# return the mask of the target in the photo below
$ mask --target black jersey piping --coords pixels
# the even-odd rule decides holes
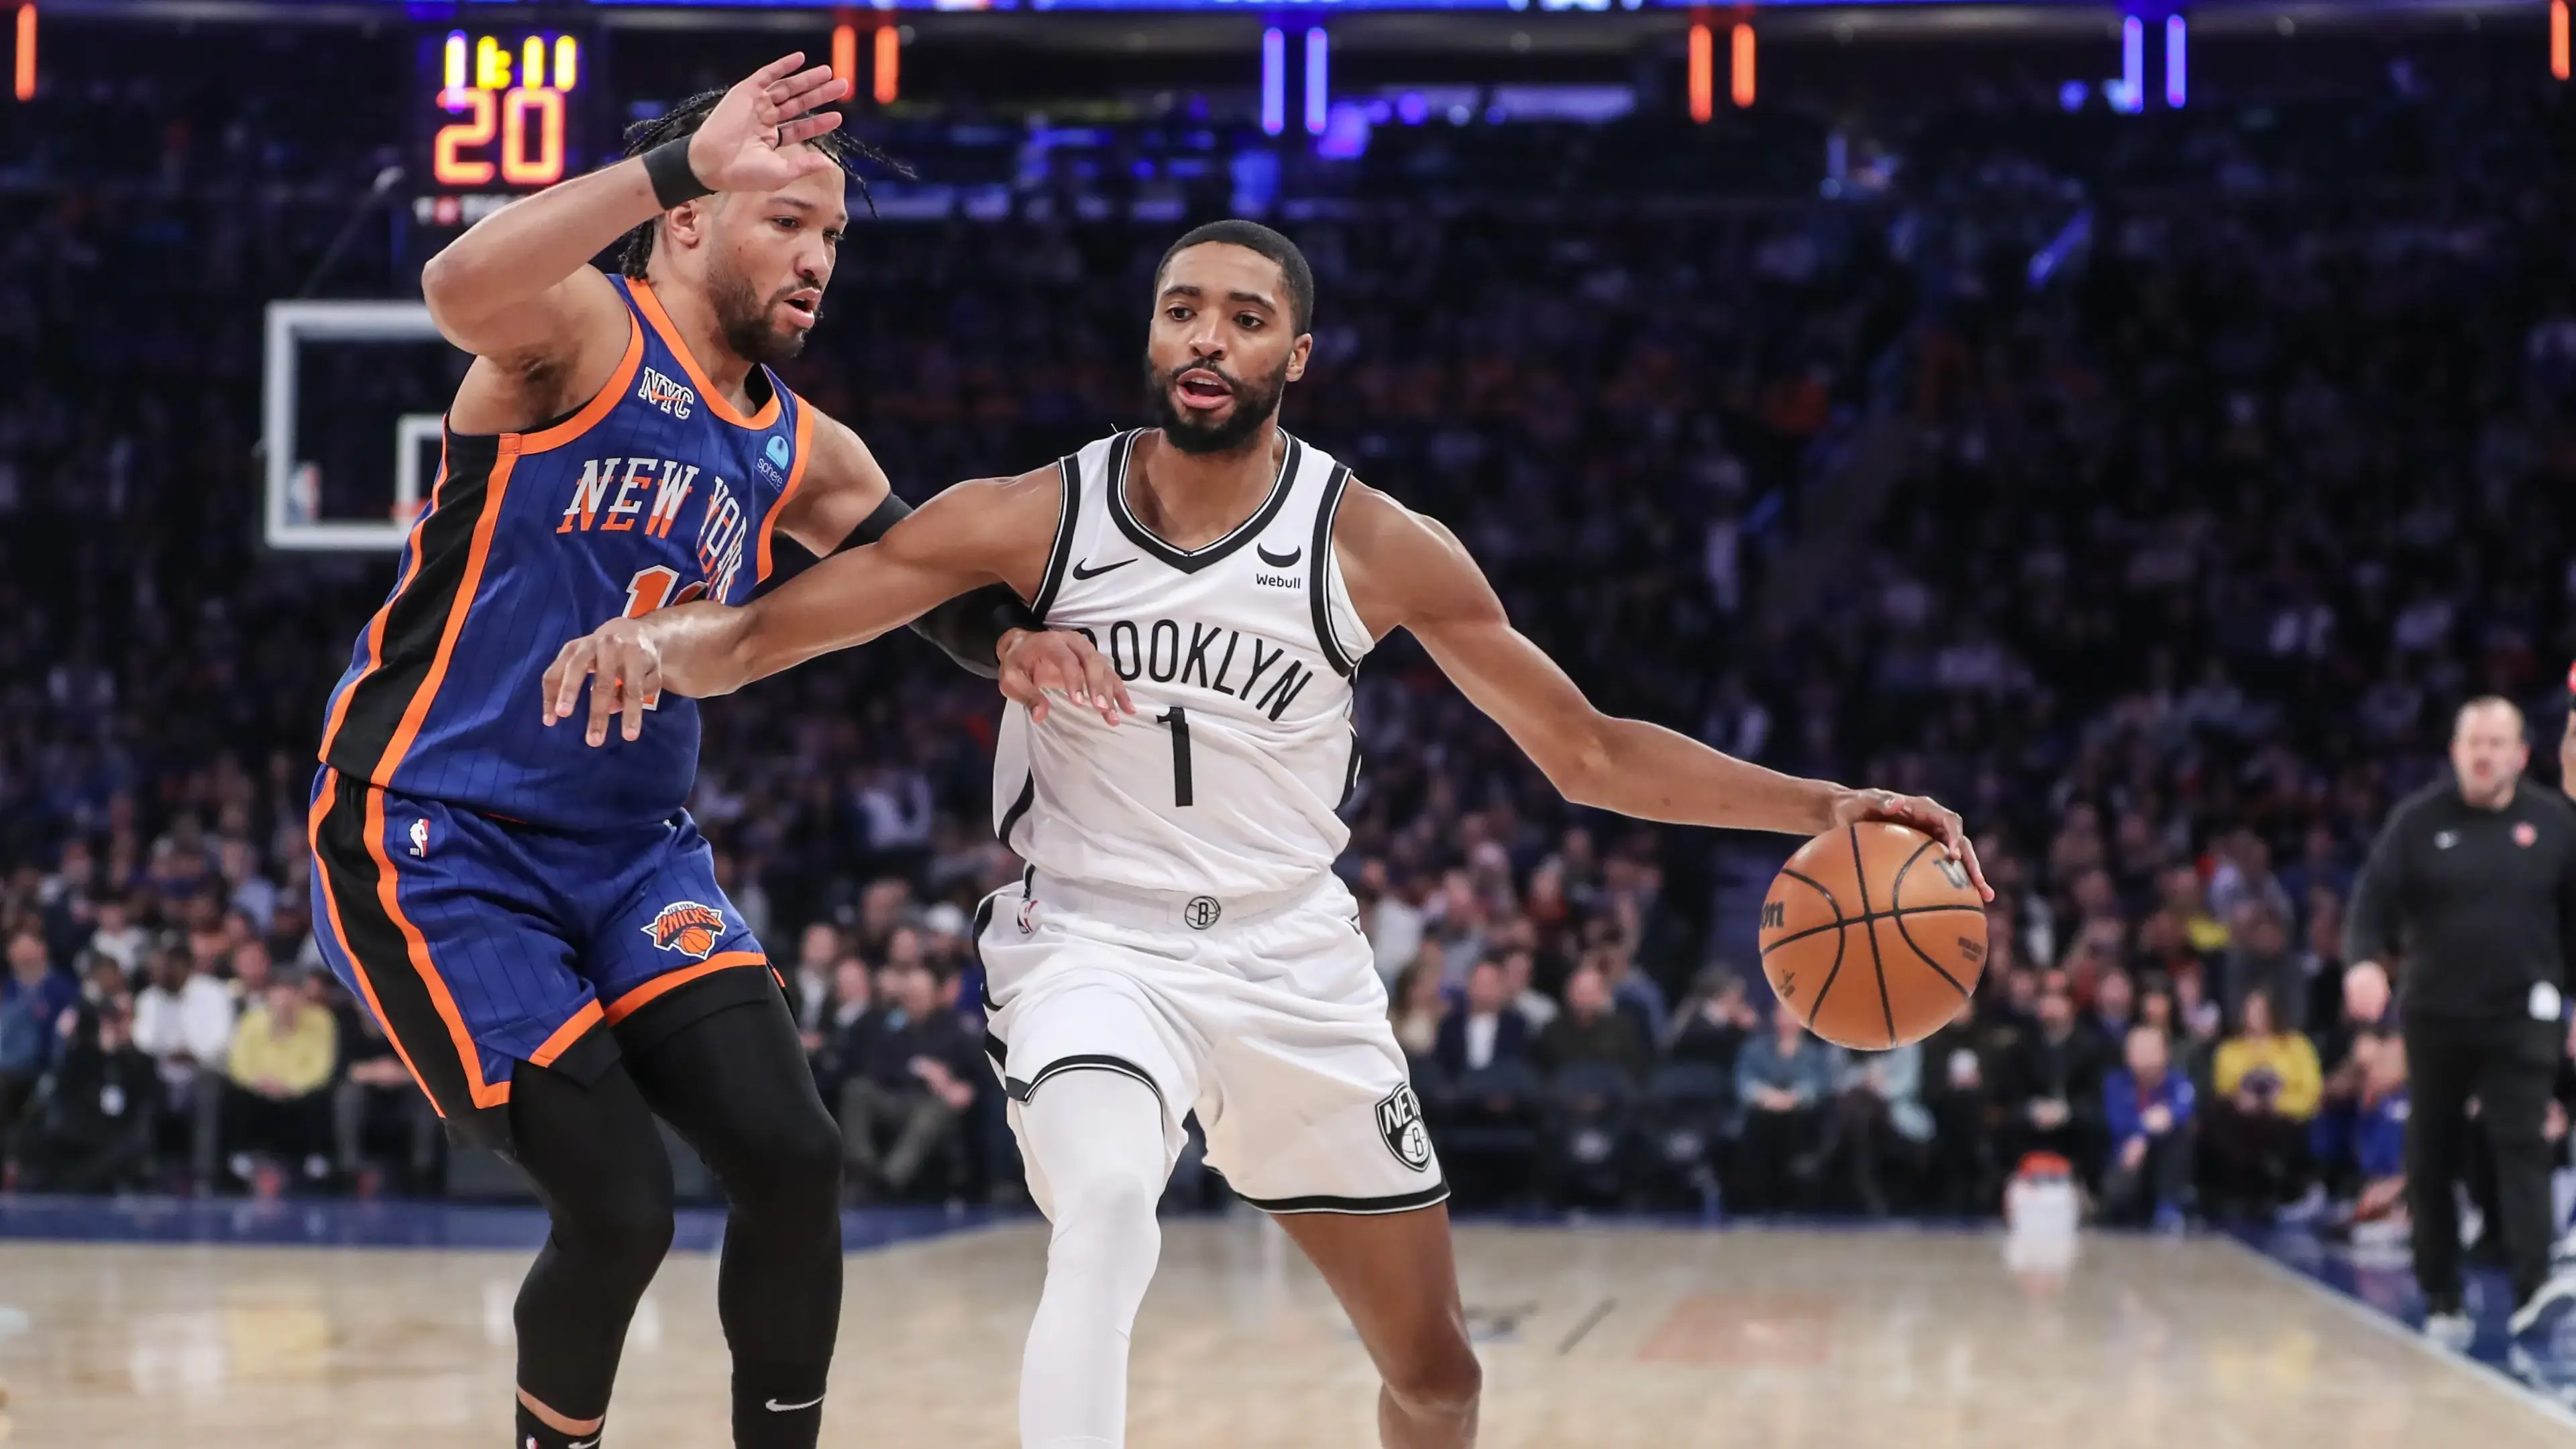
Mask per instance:
[[[1303,444],[1283,431],[1287,446],[1271,490],[1263,505],[1249,518],[1222,537],[1196,550],[1177,549],[1134,519],[1125,497],[1129,461],[1137,433],[1121,434],[1111,452],[1105,489],[1110,513],[1120,531],[1147,554],[1184,573],[1195,573],[1229,556],[1265,531],[1283,508],[1302,460]]]
[[[1042,621],[1049,615],[1071,560],[1078,517],[1082,475],[1079,454],[1063,456],[1059,463],[1061,497],[1057,531],[1037,594],[1029,603],[1032,610]]]
[[[1351,473],[1348,465],[1337,465],[1325,484],[1317,510],[1314,536],[1309,561],[1311,575],[1308,593],[1319,651],[1339,675],[1348,678],[1354,673],[1358,663],[1345,652],[1332,627],[1329,598],[1335,520]]]

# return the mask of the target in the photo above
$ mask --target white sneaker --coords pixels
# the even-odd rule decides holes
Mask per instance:
[[[2454,1351],[2465,1351],[2475,1338],[2475,1323],[2464,1311],[2428,1314],[2423,1329],[2425,1336],[2441,1347]]]
[[[2515,1338],[2554,1327],[2570,1308],[2576,1308],[2576,1272],[2562,1268],[2533,1293],[2513,1314],[2507,1326]]]

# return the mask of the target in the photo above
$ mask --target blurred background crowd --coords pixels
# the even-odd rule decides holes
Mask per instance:
[[[1782,116],[1716,134],[1661,120],[1385,129],[1361,159],[1292,166],[1272,213],[1316,262],[1317,360],[1285,420],[1467,540],[1526,629],[1599,701],[1784,770],[1934,793],[1967,815],[1997,888],[1986,982],[1964,1017],[1918,1048],[1849,1057],[1772,1011],[1751,945],[1760,890],[1793,842],[1665,830],[1572,809],[1400,639],[1362,673],[1350,878],[1445,1162],[1469,1205],[1987,1214],[2032,1153],[2060,1157],[2113,1218],[2390,1214],[2407,1080],[2400,1048],[2341,1019],[2342,911],[2390,801],[2434,777],[2453,706],[2482,691],[2522,700],[2546,749],[2564,717],[2558,669],[2576,650],[2576,298],[2567,107],[2540,86],[2441,83],[2394,67],[2364,95],[2135,117],[2065,110],[2043,90],[1928,108],[1858,139]],[[256,541],[259,299],[298,290],[341,219],[373,105],[354,71],[342,119],[320,127],[280,95],[144,85],[69,90],[0,117],[0,355],[16,382],[0,414],[0,1183],[78,1191],[444,1193],[452,1173],[438,1126],[369,1016],[335,987],[312,945],[305,835],[321,702],[392,565],[267,554]],[[915,640],[895,637],[712,704],[693,811],[785,981],[865,1199],[1011,1198],[1017,1169],[981,1050],[973,909],[1017,868],[990,836],[989,759],[998,699]],[[1001,218],[897,218],[856,227],[796,387],[862,432],[907,494],[1030,465],[1136,418],[1144,280],[1181,219],[1228,207],[1227,171],[1170,164],[1244,139],[1188,117],[1059,136],[888,123],[871,134],[931,176],[1016,141],[1022,204]],[[1746,137],[1847,160],[1821,192],[1810,167],[1747,165]],[[385,292],[384,259],[352,258],[325,289]],[[1185,1167],[1174,1193],[1213,1204],[1222,1187]],[[1140,199],[1128,177],[1215,175]]]

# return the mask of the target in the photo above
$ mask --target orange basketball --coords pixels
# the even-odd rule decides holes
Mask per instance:
[[[1964,867],[1948,859],[1935,839],[1905,825],[1871,821],[1834,830],[1810,839],[1784,865],[1765,898],[1758,941],[1765,974],[1778,997],[1818,1036],[1849,1049],[1882,1050],[1923,1039],[1957,1016],[1980,978],[1987,950],[1985,910]]]

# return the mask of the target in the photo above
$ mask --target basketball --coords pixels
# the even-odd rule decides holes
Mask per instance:
[[[1780,870],[1764,900],[1759,937],[1762,966],[1775,993],[1816,1035],[1848,1049],[1883,1050],[1921,1040],[1955,1018],[1977,985],[1986,955],[1985,910],[1964,867],[1946,857],[1938,840],[1906,825],[1867,821],[1818,835],[1801,847]]]

